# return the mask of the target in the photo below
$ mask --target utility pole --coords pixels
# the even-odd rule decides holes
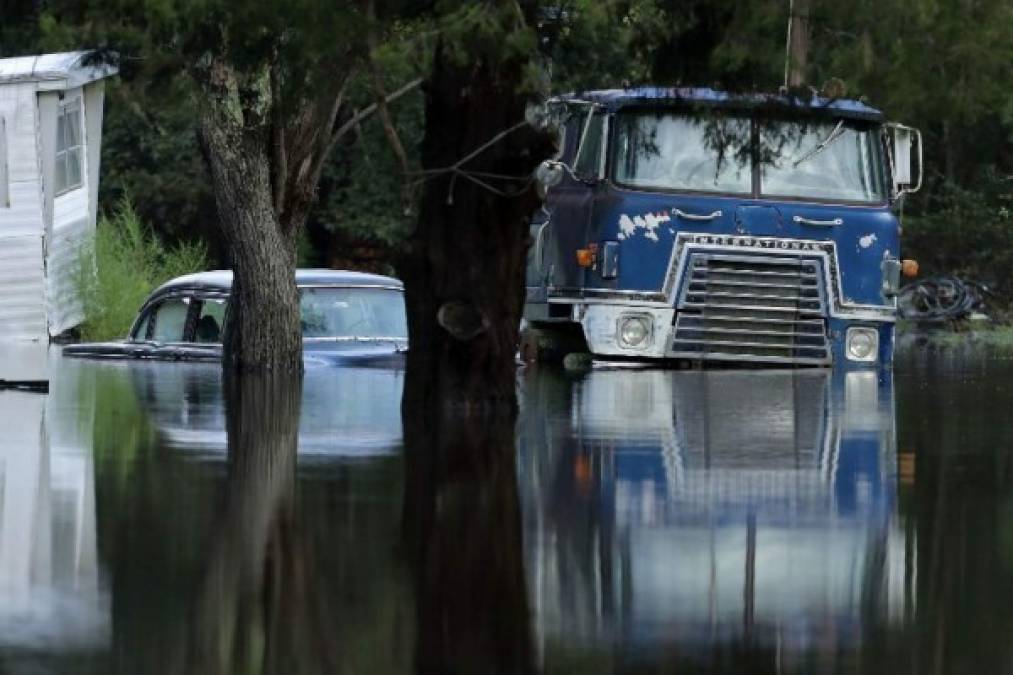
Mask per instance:
[[[806,73],[807,69],[810,32],[809,24],[811,0],[789,0],[789,16],[785,70],[785,86],[790,89],[800,87],[806,84]]]

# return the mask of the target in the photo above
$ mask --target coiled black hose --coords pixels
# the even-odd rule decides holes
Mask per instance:
[[[898,311],[901,318],[927,322],[953,320],[962,318],[977,310],[985,309],[984,298],[991,293],[985,285],[975,282],[969,282],[953,276],[939,276],[924,279],[905,285],[900,291],[898,297]]]

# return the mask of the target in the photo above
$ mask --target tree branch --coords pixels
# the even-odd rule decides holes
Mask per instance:
[[[369,117],[377,111],[377,104],[373,103],[354,114],[352,118],[343,123],[333,134],[330,141],[329,148],[333,148],[337,141],[354,128],[361,122]],[[421,85],[423,78],[416,78],[388,95],[383,99],[385,103],[390,104]]]
[[[367,46],[366,60],[376,99],[376,110],[381,120],[388,142],[400,165],[402,177],[402,209],[406,215],[410,212],[411,202],[409,176],[409,161],[387,105],[382,75],[375,58],[377,47],[375,34],[371,29],[366,36]],[[374,0],[369,0],[367,11],[370,19],[375,19]]]
[[[376,103],[376,111],[380,118],[388,141],[401,167],[403,178],[407,179],[409,171],[409,164],[407,156],[389,111],[384,93],[381,75],[371,53],[367,58],[374,89],[377,98]]]

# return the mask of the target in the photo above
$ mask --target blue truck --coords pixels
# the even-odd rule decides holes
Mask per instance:
[[[901,276],[917,273],[917,263],[899,258],[899,213],[904,194],[919,189],[922,170],[920,134],[913,128],[887,123],[882,112],[859,100],[778,94],[736,94],[701,88],[636,88],[582,92],[550,100],[561,130],[559,156],[540,165],[536,175],[545,194],[544,207],[532,223],[524,317],[531,329],[550,341],[577,337],[594,358],[830,366],[837,363],[877,368],[892,362],[896,299]]]

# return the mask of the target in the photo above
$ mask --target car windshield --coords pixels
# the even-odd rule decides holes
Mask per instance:
[[[782,121],[765,124],[761,132],[764,146],[777,149],[768,160],[760,164],[760,189],[762,195],[801,198],[829,199],[860,202],[877,202],[885,199],[884,174],[882,164],[882,151],[878,135],[874,129],[858,127],[841,121],[799,122]]]
[[[885,198],[885,177],[882,148],[875,125],[841,120],[783,120],[757,119],[755,123],[746,117],[735,115],[697,115],[675,112],[638,112],[619,113],[614,141],[614,176],[617,183],[634,188],[737,194],[754,194],[754,171],[758,173],[759,196],[858,202],[882,202]]]
[[[403,292],[394,289],[355,287],[305,287],[300,289],[301,299],[301,323],[304,338],[328,338],[407,339],[407,327]]]
[[[632,187],[746,194],[751,193],[750,121],[741,117],[708,118],[668,113],[626,113],[618,116],[615,174],[617,182]]]

